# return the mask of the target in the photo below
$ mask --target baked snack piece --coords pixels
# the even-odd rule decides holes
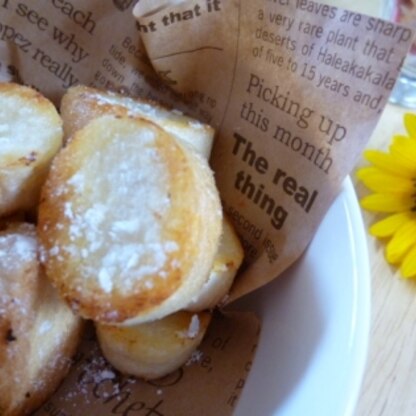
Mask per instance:
[[[130,325],[157,319],[182,309],[199,292],[209,273],[218,247],[222,226],[222,209],[214,179],[206,160],[149,121],[131,118],[104,116],[92,121],[76,133],[68,144],[55,158],[43,190],[39,208],[38,231],[44,251],[44,262],[47,274],[73,309],[85,317],[102,323]]]
[[[162,319],[129,327],[109,326],[97,324],[96,327],[99,343],[105,357],[115,368],[124,373],[147,379],[153,379],[165,376],[185,364],[201,342],[211,320],[211,314],[207,312],[194,313],[179,311]]]
[[[213,308],[220,304],[227,295],[231,287],[238,270],[243,260],[244,252],[238,237],[233,227],[228,218],[224,216],[223,223],[223,230],[219,246],[209,275],[206,281],[197,296],[187,305],[186,309],[190,311],[200,311]]]
[[[132,98],[108,91],[104,91],[80,85],[68,89],[61,101],[60,110],[64,123],[65,138],[69,139],[74,133],[93,119],[103,115],[131,116],[143,118],[153,122],[178,139],[190,146],[208,159],[212,148],[214,136],[214,129],[208,125],[186,116],[176,110],[170,110],[152,101],[141,98]]]
[[[223,217],[223,230],[220,242],[209,276],[196,297],[187,307],[187,311],[180,311],[159,320],[133,326],[125,327],[96,324],[96,330],[101,350],[109,362],[117,369],[126,374],[147,379],[152,379],[162,377],[182,366],[191,356],[200,344],[211,320],[211,315],[207,310],[215,308],[228,293],[243,258],[243,249],[234,229],[228,219]]]
[[[37,243],[34,225],[21,223],[9,225],[6,229],[0,232],[0,412],[1,416],[27,415],[43,403],[56,388],[67,372],[73,355],[81,338],[82,323],[58,296],[56,291],[44,276],[37,260]]]
[[[45,179],[51,160],[62,145],[63,135],[62,123],[61,119],[52,103],[36,91],[28,87],[12,83],[0,83],[0,101],[1,105],[0,118],[0,217],[18,210],[31,210],[35,208],[38,202],[40,189]]]

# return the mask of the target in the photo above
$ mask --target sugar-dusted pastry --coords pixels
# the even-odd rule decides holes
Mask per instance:
[[[29,415],[47,399],[66,375],[81,336],[82,322],[59,297],[56,291],[44,276],[37,259],[37,243],[34,225],[20,223],[11,225],[0,233],[0,416],[14,416]]]
[[[91,120],[102,115],[110,114],[122,116],[131,116],[144,118],[157,124],[175,137],[189,145],[208,159],[210,155],[214,136],[214,129],[208,125],[186,116],[176,110],[170,110],[153,101],[140,98],[132,98],[108,91],[104,91],[85,86],[76,86],[68,89],[61,102],[60,110],[64,123],[65,135],[67,139]]]
[[[185,364],[200,344],[210,322],[211,314],[207,312],[192,313],[183,311],[179,311],[162,319],[129,327],[121,327],[96,324],[98,340],[104,355],[114,367],[124,373],[147,379],[155,379],[166,375]]]
[[[62,145],[63,135],[62,123],[61,119],[52,103],[36,91],[28,87],[12,83],[0,83],[0,217],[21,210],[32,210],[37,206],[40,188],[45,179],[51,160]]]
[[[220,242],[209,276],[197,296],[187,305],[186,309],[192,311],[198,311],[215,308],[227,295],[231,287],[238,270],[243,260],[244,252],[238,237],[233,227],[227,217],[223,218],[223,231]]]
[[[43,259],[47,274],[73,309],[85,317],[102,323],[131,325],[160,318],[182,309],[199,293],[211,269],[222,231],[222,209],[212,173],[206,160],[151,122],[133,118],[105,116],[92,121],[76,133],[68,144],[55,158],[43,191],[39,211],[38,231],[44,252]]]

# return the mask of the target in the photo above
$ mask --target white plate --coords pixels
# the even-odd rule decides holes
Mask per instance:
[[[349,416],[353,414],[360,388],[367,354],[370,314],[370,276],[365,232],[356,196],[349,177],[344,183],[343,189],[329,210],[304,256],[280,278],[239,302],[246,309],[255,310],[262,319],[262,331],[254,363],[236,410],[236,416]]]

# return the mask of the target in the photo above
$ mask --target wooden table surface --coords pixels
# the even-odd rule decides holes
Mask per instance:
[[[396,269],[388,265],[384,258],[385,244],[368,235],[368,245],[371,269],[371,325],[367,363],[361,392],[356,412],[356,416],[416,416],[416,281],[401,279]],[[402,119],[405,109],[388,104],[384,111],[381,119],[368,144],[368,148],[385,150],[388,146],[392,133],[404,132]],[[361,184],[354,182],[358,197],[365,196],[368,192]],[[364,221],[367,228],[374,221],[375,215],[363,212]],[[364,160],[360,160],[358,165],[365,164]]]
[[[396,269],[388,265],[384,258],[385,245],[367,234],[371,271],[371,326],[369,338],[369,348],[365,373],[355,416],[416,416],[416,282],[402,279]],[[404,132],[402,117],[407,110],[398,106],[388,104],[366,148],[386,150],[393,134]],[[373,15],[380,16],[380,0],[326,0],[327,3]],[[358,197],[362,197],[369,192],[354,179],[354,171],[352,175]],[[366,228],[375,220],[375,215],[362,211]],[[361,159],[358,163],[357,167],[367,163]]]

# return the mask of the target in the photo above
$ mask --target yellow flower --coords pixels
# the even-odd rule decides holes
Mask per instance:
[[[373,165],[357,170],[357,177],[374,193],[361,199],[361,205],[366,210],[388,214],[387,216],[370,227],[370,234],[378,238],[388,238],[385,255],[388,263],[400,265],[401,274],[406,278],[416,278],[416,115],[407,113],[404,117],[404,124],[408,135],[398,135],[394,136],[388,152],[369,150],[364,153],[364,157]]]

